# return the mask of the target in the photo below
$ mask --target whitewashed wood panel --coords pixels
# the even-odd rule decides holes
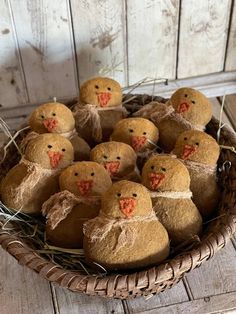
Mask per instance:
[[[176,285],[172,288],[150,298],[145,299],[144,297],[137,298],[132,300],[129,300],[125,301],[127,305],[129,314],[130,313],[134,313],[132,314],[141,313],[148,309],[152,309],[177,303],[180,303],[189,300],[188,296],[182,281]],[[162,312],[158,312],[156,313],[160,313]]]
[[[121,300],[109,299],[93,296],[89,296],[81,293],[74,293],[60,287],[53,287],[55,290],[55,296],[58,308],[60,314],[77,314],[75,313],[84,314],[92,314],[96,313],[101,314],[105,314],[109,313],[114,314],[120,314],[124,313],[124,309]]]
[[[17,35],[25,73],[30,102],[42,102],[55,96],[59,98],[64,98],[73,96],[77,94],[77,85],[76,72],[74,68],[73,45],[71,31],[69,8],[67,0],[59,0],[55,1],[43,0],[38,0],[32,1],[28,0],[22,1],[14,0],[10,0],[12,5],[13,15]]]
[[[166,78],[173,79],[176,75],[176,64],[177,42],[178,20],[179,0],[159,0],[155,1],[147,0],[141,1],[127,1],[127,14],[128,36],[128,57],[129,79],[130,84],[134,83],[146,77]]]
[[[23,75],[19,59],[19,56],[17,46],[14,40],[14,31],[11,20],[10,10],[7,1],[0,1],[0,103],[2,107],[8,107],[25,104],[28,100],[25,88]]]
[[[31,270],[21,266],[17,262],[14,258],[0,248],[0,310],[1,314],[19,314],[17,313],[26,314],[50,314],[54,313],[51,293],[49,283]]]
[[[181,3],[180,31],[178,61],[179,59],[178,70],[178,78],[188,77],[206,74],[215,72],[219,72],[223,70],[227,35],[230,11],[231,0],[217,1],[219,0],[201,0],[195,1],[183,0]]]
[[[77,59],[79,70],[79,75],[80,83],[91,77],[101,74],[111,77],[119,81],[121,85],[126,85],[126,37],[125,8],[124,0],[82,0],[71,0],[71,4],[73,20],[74,33],[77,55]]]
[[[225,69],[227,71],[236,70],[236,3],[235,1],[233,7],[232,18],[230,28],[229,39],[228,43],[226,60]]]

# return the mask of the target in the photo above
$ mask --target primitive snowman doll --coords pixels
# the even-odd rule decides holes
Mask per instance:
[[[120,120],[127,116],[127,111],[122,105],[122,91],[119,83],[112,79],[105,77],[95,77],[83,83],[80,89],[79,103],[74,108],[74,113],[76,121],[76,129],[81,136],[90,143],[97,143],[108,140],[111,133],[112,133],[114,125]]]
[[[29,121],[30,128],[34,132],[30,132],[23,143],[29,141],[27,140],[31,138],[35,138],[39,134],[48,133],[52,133],[59,134],[70,140],[74,148],[75,160],[89,160],[90,147],[85,141],[85,140],[79,137],[75,129],[75,120],[71,111],[68,107],[63,104],[57,102],[53,102],[44,104],[35,109],[30,116]]]
[[[206,124],[212,119],[212,105],[205,95],[199,91],[192,88],[183,87],[177,90],[165,104],[156,102],[152,102],[143,107],[143,108],[134,114],[134,116],[139,116],[148,118],[155,123],[159,130],[160,144],[167,152],[171,152],[179,135],[186,130],[199,130],[204,131]]]
[[[90,156],[91,160],[103,165],[106,170],[107,170],[113,181],[124,179],[134,181],[140,181],[140,177],[139,172],[136,165],[137,156],[135,152],[130,145],[120,142],[111,141],[99,144],[92,149]]]
[[[190,188],[193,193],[193,200],[200,211],[203,217],[207,218],[216,211],[218,204],[220,195],[217,183],[217,178],[216,174],[217,168],[217,161],[219,157],[220,148],[214,138],[204,132],[193,130],[182,133],[177,139],[173,153],[183,160],[189,171],[191,180]]]
[[[4,204],[9,208],[26,213],[33,214],[40,214],[42,204],[53,194],[58,191],[58,176],[61,171],[72,163],[74,157],[74,153],[72,145],[69,140],[57,134],[40,134],[34,139],[30,140],[26,148],[25,153],[20,162],[9,171],[1,183],[1,197]]]
[[[160,221],[168,231],[171,241],[171,245],[175,245],[187,242],[197,235],[200,235],[202,227],[202,218],[197,208],[191,199],[192,193],[190,190],[190,178],[189,173],[184,164],[175,157],[168,155],[153,155],[145,164],[142,170],[142,182],[149,190],[155,212]]]
[[[59,177],[60,188],[61,192],[57,193],[49,198],[43,205],[42,210],[43,215],[45,215],[47,220],[46,225],[46,240],[48,244],[59,247],[70,249],[75,249],[82,248],[83,244],[83,223],[97,216],[99,212],[101,195],[112,185],[112,183],[109,175],[102,165],[89,161],[82,162],[78,162],[64,170]]]
[[[143,185],[130,181],[122,180],[113,184],[102,197],[102,204],[99,216],[85,223],[84,228],[84,249],[86,258],[91,264],[96,263],[108,270],[125,269],[134,269],[147,266],[154,265],[164,260],[169,255],[169,238],[166,230],[156,217],[152,207],[151,199],[147,190]]]

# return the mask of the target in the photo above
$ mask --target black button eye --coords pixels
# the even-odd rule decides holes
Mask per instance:
[[[48,145],[49,150],[51,147],[52,149],[52,145]]]
[[[61,150],[64,152],[67,150],[64,148]]]
[[[146,135],[148,133],[144,132],[143,131],[143,135]]]
[[[199,146],[199,142],[194,143],[198,146]]]
[[[44,119],[45,118],[44,115],[41,115],[41,118]]]
[[[132,133],[135,131],[133,129],[129,129],[129,132]]]
[[[186,94],[183,96],[187,97],[189,95]]]
[[[111,91],[111,88],[110,87],[106,88],[110,91]]]
[[[154,166],[151,166],[151,169],[154,170]]]
[[[105,155],[102,157],[105,159],[109,158]]]
[[[77,172],[73,175],[78,176],[78,173]]]
[[[94,88],[99,89],[99,86],[97,85],[94,86],[96,87]]]
[[[121,193],[117,193],[117,196],[120,197],[121,195]]]
[[[122,158],[119,156],[118,155],[117,160],[120,160]]]
[[[52,113],[52,116],[56,116],[56,114],[54,113]]]
[[[195,101],[194,100],[190,101],[194,104],[195,104]]]
[[[135,193],[131,194],[134,196],[132,197],[137,197],[137,194]]]
[[[93,172],[92,171],[91,176],[94,176],[96,174]]]
[[[187,140],[187,137],[184,137],[184,140]]]
[[[166,168],[162,167],[161,170],[165,172],[166,170]]]

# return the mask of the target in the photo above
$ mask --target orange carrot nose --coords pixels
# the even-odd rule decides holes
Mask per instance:
[[[155,190],[159,187],[165,178],[165,175],[162,173],[151,173],[150,176],[150,184],[152,189]]]
[[[120,162],[118,161],[114,161],[116,162],[108,162],[104,163],[104,166],[105,168],[108,172],[110,176],[114,176],[118,173],[120,165]]]
[[[63,153],[59,152],[48,151],[47,153],[49,157],[51,166],[53,169],[57,168],[61,159],[63,158]]]
[[[82,181],[78,181],[77,184],[79,191],[82,196],[88,196],[89,192],[90,193],[93,186],[93,180],[80,180]]]
[[[122,213],[127,217],[125,218],[130,218],[132,217],[137,203],[136,199],[132,198],[123,198],[119,200],[120,209]]]
[[[186,103],[188,102],[185,102],[181,103],[178,107],[177,112],[179,113],[183,113],[188,111],[190,107],[190,104]]]
[[[144,136],[131,136],[131,145],[136,152],[140,151],[143,148],[147,141],[147,138]]]
[[[44,126],[48,131],[48,132],[52,133],[51,132],[55,131],[55,127],[56,128],[58,124],[58,120],[52,118],[48,118],[48,119],[43,120],[43,124]]]
[[[111,98],[111,93],[107,92],[99,92],[101,93],[97,93],[97,95],[98,101],[101,107],[105,107],[108,103]]]
[[[185,160],[192,156],[197,150],[197,147],[193,145],[185,145],[183,151],[181,158]]]

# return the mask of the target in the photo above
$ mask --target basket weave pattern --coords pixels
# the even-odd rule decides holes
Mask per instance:
[[[191,249],[185,251],[173,258],[157,266],[141,271],[125,274],[106,275],[105,277],[92,275],[85,275],[82,273],[63,269],[61,266],[46,259],[38,254],[20,238],[6,231],[0,229],[0,243],[4,249],[18,260],[20,264],[27,266],[38,273],[49,281],[56,283],[75,292],[82,292],[91,295],[97,295],[105,297],[125,299],[137,296],[153,294],[161,292],[175,284],[183,277],[185,273],[197,267],[210,258],[218,251],[225,246],[227,242],[236,231],[236,154],[228,150],[222,150],[218,164],[221,169],[219,176],[219,183],[223,188],[221,201],[216,219],[211,222],[205,231],[201,242],[197,244]],[[161,101],[160,97],[153,97],[145,95],[136,95],[138,96],[127,105],[128,109],[134,111],[152,100],[156,100]],[[226,127],[222,127],[220,142],[223,145],[236,147],[236,135]],[[214,117],[207,127],[207,132],[215,138],[219,123]],[[5,161],[3,165],[5,169],[9,168],[8,161]],[[133,95],[130,95],[124,98],[126,100]]]

